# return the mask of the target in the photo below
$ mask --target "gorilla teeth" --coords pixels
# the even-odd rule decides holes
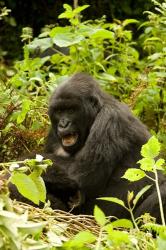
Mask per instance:
[[[76,134],[72,135],[74,134],[69,134],[71,135],[67,135],[63,136],[62,141],[63,146],[73,146],[77,141],[78,135]]]

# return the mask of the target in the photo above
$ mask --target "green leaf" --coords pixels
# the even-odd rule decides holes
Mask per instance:
[[[134,207],[135,207],[140,198],[145,192],[149,190],[152,185],[147,185],[139,191],[135,197],[133,201]]]
[[[132,168],[128,169],[122,177],[123,178],[124,178],[132,182],[137,181],[141,179],[146,176],[144,171],[140,170],[140,169],[139,169]]]
[[[51,38],[42,38],[38,39],[40,38],[36,38],[31,42],[27,45],[27,46],[29,50],[33,51],[38,48],[40,47],[40,52],[42,52],[49,48],[51,48],[53,44]]]
[[[166,239],[164,238],[158,237],[157,240],[157,249],[160,250],[165,250],[166,248]]]
[[[83,231],[79,233],[74,237],[74,240],[78,241],[82,243],[90,243],[94,242],[96,238],[91,232],[87,231]]]
[[[58,18],[61,19],[65,18],[68,19],[72,19],[74,17],[74,13],[71,11],[65,11],[65,12],[59,15]]]
[[[123,22],[123,27],[127,26],[127,25],[135,23],[139,23],[139,21],[135,19],[125,19]]]
[[[140,162],[140,168],[145,171],[153,171],[153,170],[155,163],[154,159],[150,158],[144,158],[138,161],[139,164]]]
[[[26,235],[28,234],[35,235],[41,232],[43,228],[47,223],[48,222],[43,222],[35,223],[37,222],[33,223],[35,222],[29,222],[27,223],[23,223],[18,225],[19,230],[24,234]]]
[[[89,7],[91,5],[82,5],[84,6],[80,6],[73,10],[74,14],[78,14]]]
[[[152,136],[146,144],[142,146],[141,153],[142,156],[146,158],[154,158],[159,155],[160,150],[160,146],[161,147],[159,142],[157,138],[153,136]]]
[[[23,173],[19,173],[13,172],[10,178],[10,182],[14,184],[17,188],[20,194],[24,196],[26,198],[30,200],[36,204],[38,205],[39,203],[39,193],[37,188],[35,184],[31,178],[25,174]]]
[[[21,124],[25,119],[27,114],[30,109],[31,101],[27,99],[24,99],[22,103],[22,110],[20,114],[18,115],[17,120],[17,124]]]
[[[66,248],[64,249],[79,249],[85,245],[85,244],[89,243],[89,244],[94,242],[96,240],[96,236],[90,232],[88,231],[82,231],[80,232],[71,240],[65,243],[64,245]]]
[[[63,4],[63,8],[68,11],[72,11],[72,7],[68,4]]]
[[[113,202],[122,206],[125,208],[126,208],[126,207],[123,201],[115,197],[101,197],[103,198],[98,198],[98,199],[107,201],[112,202]]]
[[[114,230],[110,233],[112,234],[109,234],[109,239],[114,242],[112,243],[119,246],[121,243],[125,244],[123,243],[128,243],[130,242],[129,237],[127,233],[128,232],[123,232],[118,230]]]
[[[117,80],[113,75],[105,73],[102,73],[101,75],[102,79],[112,82],[117,82]]]
[[[29,176],[35,184],[39,194],[39,200],[43,202],[44,203],[46,199],[46,189],[45,184],[41,176],[39,176],[37,171],[33,171]]]
[[[163,170],[163,165],[165,164],[165,160],[164,159],[160,159],[156,161],[155,165],[156,169],[161,170]]]
[[[104,212],[97,206],[95,206],[94,209],[94,215],[95,219],[97,222],[101,227],[105,225],[106,223],[106,218]]]
[[[119,228],[117,227],[132,229],[133,227],[133,222],[132,224],[131,220],[125,219],[119,219],[115,221],[110,224],[114,227],[112,228]]]
[[[109,39],[114,40],[114,33],[110,31],[103,29],[99,29],[99,30],[95,32],[95,33],[91,35],[92,38],[97,39]]]
[[[82,35],[77,33],[75,33],[68,27],[54,27],[50,33],[50,35],[53,39],[53,42],[60,47],[67,47],[78,43],[85,39],[86,38]]]

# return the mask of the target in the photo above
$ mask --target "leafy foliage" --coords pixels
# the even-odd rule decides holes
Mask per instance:
[[[0,139],[1,149],[1,160],[7,160],[16,158],[26,150],[30,151],[34,148],[41,148],[43,141],[43,137],[47,134],[48,122],[46,111],[47,109],[47,102],[51,91],[63,80],[73,73],[83,71],[91,74],[98,79],[104,89],[118,98],[127,101],[133,108],[135,113],[142,118],[145,123],[149,126],[166,145],[165,126],[165,54],[165,1],[161,4],[154,1],[156,8],[156,12],[147,12],[148,17],[148,21],[140,25],[141,34],[138,42],[133,39],[133,33],[130,27],[136,27],[140,24],[138,20],[132,19],[127,19],[122,21],[116,20],[112,23],[107,22],[104,17],[100,19],[96,20],[81,21],[82,12],[86,12],[88,5],[80,6],[74,9],[69,4],[64,4],[65,11],[59,15],[59,19],[66,19],[69,24],[64,27],[59,25],[46,26],[38,37],[33,39],[32,30],[28,27],[23,30],[22,39],[24,43],[24,59],[15,63],[14,67],[5,73],[2,66],[2,83],[0,86],[0,92],[2,99],[0,113],[0,123],[1,135]],[[157,46],[157,51],[154,52],[154,45],[153,40]],[[144,47],[144,52],[140,53],[140,47]]]
[[[97,78],[105,90],[111,93],[119,99],[126,101],[148,126],[166,147],[165,124],[165,105],[166,101],[165,82],[166,75],[165,71],[166,37],[166,1],[160,3],[154,0],[155,11],[146,12],[148,19],[142,24],[136,19],[116,20],[110,24],[104,19],[81,21],[82,12],[85,13],[88,5],[80,6],[74,9],[69,4],[64,4],[64,12],[59,15],[59,20],[66,19],[68,23],[65,27],[58,25],[46,26],[38,37],[34,38],[32,29],[28,27],[24,29],[21,37],[24,44],[23,50],[24,56],[23,60],[15,62],[13,67],[6,67],[3,62],[0,66],[1,79],[0,86],[0,160],[5,161],[11,159],[15,159],[24,152],[39,148],[42,144],[49,124],[47,114],[47,101],[51,91],[63,80],[73,73],[81,71],[88,72]],[[8,190],[4,181],[1,189],[0,198],[0,248],[5,249],[79,249],[83,250],[96,249],[165,249],[166,242],[165,233],[165,221],[157,178],[158,171],[165,171],[165,159],[156,159],[162,146],[154,135],[142,149],[141,154],[143,158],[139,161],[140,169],[129,169],[123,177],[131,181],[137,181],[145,177],[149,178],[155,183],[159,200],[162,225],[155,224],[153,218],[146,214],[135,220],[133,212],[142,195],[152,186],[146,186],[136,194],[130,191],[125,202],[115,197],[104,197],[103,199],[124,207],[131,213],[131,220],[122,219],[113,221],[109,218],[96,206],[94,210],[94,217],[99,229],[97,233],[90,230],[82,231],[69,240],[62,235],[66,227],[61,226],[60,233],[52,222],[48,225],[50,219],[46,222],[36,222],[36,217],[32,223],[26,213],[20,215],[12,211],[11,201],[8,197]],[[11,176],[9,180],[14,184],[22,195],[37,204],[45,202],[46,196],[45,186],[41,177],[42,173],[50,163],[38,157],[36,159],[19,163],[1,163],[1,167],[10,172]],[[138,41],[133,38],[133,30],[139,27],[140,36]],[[155,240],[150,233],[151,229],[159,235]],[[8,14],[8,9],[3,9],[0,19]],[[148,232],[144,232],[139,228],[140,223]],[[154,177],[148,175],[150,171]],[[40,213],[45,213],[43,208]]]

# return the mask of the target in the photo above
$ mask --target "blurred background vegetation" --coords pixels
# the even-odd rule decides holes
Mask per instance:
[[[156,135],[163,144],[163,148],[166,149],[166,119],[165,115],[166,105],[166,11],[166,1],[144,0],[135,1],[129,0],[122,1],[118,0],[104,0],[88,1],[82,0],[66,1],[44,0],[26,1],[16,0],[0,0],[0,162],[18,158],[23,153],[41,149],[48,130],[49,124],[47,113],[47,107],[50,94],[55,87],[66,78],[76,72],[84,71],[94,76],[100,83],[102,88],[130,106],[135,114],[147,125],[152,134]]]

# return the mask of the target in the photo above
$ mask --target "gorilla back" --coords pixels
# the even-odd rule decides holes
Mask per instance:
[[[89,75],[82,73],[78,73],[62,84],[57,88],[50,99],[49,112],[51,123],[51,128],[47,139],[45,152],[53,155],[55,164],[57,163],[58,167],[62,169],[71,181],[75,181],[81,194],[81,199],[79,205],[74,213],[92,213],[94,204],[98,204],[108,215],[113,215],[119,217],[128,217],[127,211],[117,205],[102,201],[95,200],[98,197],[108,196],[113,196],[121,199],[126,200],[128,189],[132,190],[136,193],[145,185],[150,181],[146,179],[132,184],[120,178],[129,167],[137,167],[136,163],[140,158],[140,151],[143,144],[145,144],[150,137],[150,135],[146,128],[131,112],[127,106],[101,90],[96,81]],[[152,215],[157,216],[155,211],[158,204],[154,204],[155,207],[149,206],[149,197],[153,198],[157,195],[152,188],[138,207],[135,214],[139,215],[143,212],[150,212]],[[63,178],[61,184],[63,185]]]

